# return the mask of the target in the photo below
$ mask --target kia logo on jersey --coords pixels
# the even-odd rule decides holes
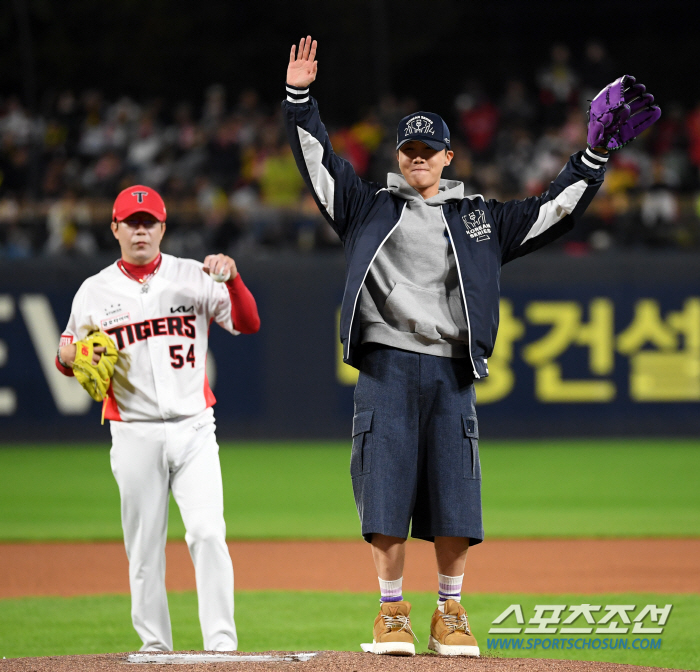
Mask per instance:
[[[187,307],[180,305],[182,306],[172,307],[170,309],[171,314],[177,313],[181,313],[194,312],[194,305]]]
[[[142,204],[144,201],[144,197],[148,195],[148,191],[134,191],[136,192],[131,192],[131,195],[136,196],[138,204]]]

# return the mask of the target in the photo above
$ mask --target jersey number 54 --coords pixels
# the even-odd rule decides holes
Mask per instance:
[[[171,366],[176,369],[182,368],[186,362],[191,364],[194,369],[195,363],[194,344],[191,344],[185,357],[179,352],[183,350],[183,345],[176,345],[170,346],[169,350],[171,359]]]

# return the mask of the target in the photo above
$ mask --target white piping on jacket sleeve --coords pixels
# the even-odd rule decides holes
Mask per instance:
[[[542,234],[562,219],[573,211],[584,193],[588,185],[584,179],[580,181],[568,186],[554,199],[542,205],[539,212],[537,219],[523,240],[521,245],[529,240]]]
[[[335,181],[322,163],[323,155],[323,146],[314,136],[304,129],[297,127],[298,134],[304,158],[315,193],[330,217],[334,220],[334,203]]]

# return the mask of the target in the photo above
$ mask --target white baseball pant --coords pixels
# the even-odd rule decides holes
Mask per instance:
[[[170,488],[180,510],[186,530],[185,537],[195,569],[200,623],[203,635],[204,650],[229,651],[237,649],[237,636],[233,615],[233,569],[225,538],[222,479],[216,439],[213,409],[209,408],[196,416],[163,421],[127,422],[110,422],[113,443],[110,455],[112,469],[120,491],[122,524],[129,567],[133,624],[143,643],[141,651],[171,651],[173,646],[165,583],[165,551]]]

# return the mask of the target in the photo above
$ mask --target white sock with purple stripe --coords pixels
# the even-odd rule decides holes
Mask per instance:
[[[402,585],[403,577],[399,578],[399,579],[391,581],[386,581],[379,578],[380,592],[381,593],[380,600],[381,603],[388,602],[397,602],[402,601]]]
[[[455,577],[444,575],[438,573],[439,588],[437,605],[440,610],[444,612],[444,604],[446,600],[451,599],[460,602],[461,600],[461,591],[464,575],[464,574]]]

